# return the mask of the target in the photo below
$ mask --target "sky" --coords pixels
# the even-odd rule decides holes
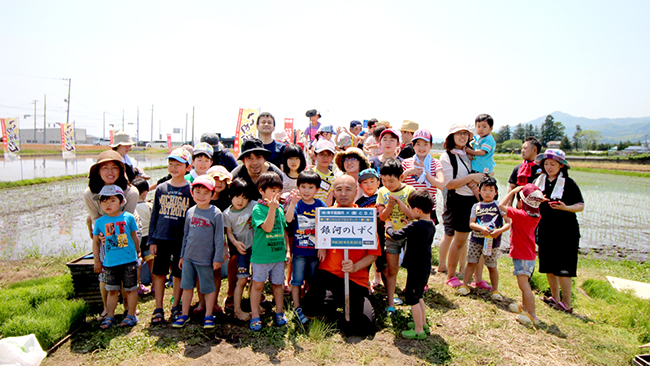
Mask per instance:
[[[149,141],[152,133],[152,104],[154,140],[176,128],[186,129],[186,115],[190,129],[194,109],[195,138],[208,131],[221,132],[224,137],[234,135],[239,107],[272,112],[281,131],[284,118],[294,118],[294,127],[304,129],[308,122],[305,111],[314,108],[322,112],[322,123],[348,127],[350,121],[378,118],[399,127],[404,119],[412,120],[431,130],[434,136],[443,137],[454,122],[472,123],[478,114],[487,113],[495,118],[495,127],[524,123],[557,110],[576,116],[592,118],[642,117],[650,115],[650,26],[648,1],[336,1],[58,1],[4,0],[0,2],[0,118],[20,117],[21,128],[33,128],[35,100],[37,127],[42,127],[45,101],[47,123],[65,122],[70,78],[70,122],[99,138],[110,128],[122,129],[122,112],[127,132]],[[181,141],[181,134],[174,134],[173,141]]]

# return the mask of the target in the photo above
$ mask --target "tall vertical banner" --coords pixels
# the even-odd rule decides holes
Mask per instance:
[[[2,130],[3,141],[4,157],[6,161],[12,161],[20,159],[20,146],[19,133],[18,118],[1,118],[0,122]]]
[[[167,136],[168,153],[171,153],[172,149],[172,135],[168,133]]]
[[[61,136],[62,158],[65,159],[74,159],[76,156],[76,151],[74,133],[74,129],[73,124],[66,123],[62,123],[60,129],[61,127]]]
[[[256,121],[259,114],[260,113],[258,109],[244,109],[240,108],[239,110],[236,129],[234,143],[233,155],[238,158],[240,151],[241,147],[244,141],[248,140],[248,139],[257,137],[257,132]]]
[[[293,118],[285,118],[284,121],[284,128],[285,132],[289,139],[291,143],[295,143],[295,137],[293,129]]]

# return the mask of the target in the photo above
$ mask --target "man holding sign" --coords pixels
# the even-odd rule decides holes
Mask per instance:
[[[304,314],[308,317],[330,314],[340,307],[344,307],[345,293],[345,274],[349,275],[349,321],[346,333],[365,334],[374,334],[374,311],[368,298],[369,292],[369,267],[381,253],[374,239],[370,246],[366,247],[365,243],[358,249],[327,249],[325,259],[321,262],[305,297],[303,306]],[[354,178],[350,176],[344,175],[337,178],[333,184],[333,193],[337,203],[334,208],[355,208],[359,207],[353,202],[356,196],[357,184]],[[372,235],[376,238],[376,224],[370,227]],[[332,298],[325,298],[328,291],[332,293]],[[320,236],[317,240],[317,247],[321,246]],[[370,223],[375,223],[374,216],[370,219]],[[361,236],[361,232],[356,234],[352,234],[356,237]],[[349,258],[345,259],[346,250]],[[363,231],[369,228],[362,226]]]

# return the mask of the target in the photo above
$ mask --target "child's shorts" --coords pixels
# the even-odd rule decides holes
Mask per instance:
[[[178,266],[182,244],[180,241],[156,240],[157,250],[152,271],[153,275],[168,276],[170,266],[172,266],[172,277],[181,278],[182,272]]]
[[[150,251],[148,243],[148,236],[143,236],[140,242],[140,248],[141,256],[144,260],[145,261],[153,260],[154,258]]]
[[[284,262],[277,262],[275,263],[270,263],[262,264],[252,263],[252,277],[253,281],[260,282],[266,282],[270,278],[271,285],[282,285],[284,282]]]
[[[392,254],[399,255],[404,247],[406,242],[406,239],[396,240],[394,240],[388,237],[386,237],[386,250],[385,248],[386,253]]]
[[[417,270],[407,269],[407,276],[406,285],[404,291],[404,303],[410,306],[418,304],[420,299],[422,299],[424,294],[424,287],[428,284],[428,280],[430,275],[431,270]]]
[[[129,263],[111,267],[104,267],[104,272],[106,275],[106,283],[105,287],[107,291],[118,291],[122,289],[126,291],[133,291],[138,288],[137,273],[138,266],[136,261]]]
[[[250,261],[252,252],[252,248],[248,248],[245,255],[240,254],[242,253],[237,252],[237,263],[238,267],[237,276],[238,279],[245,279],[250,277]]]
[[[513,260],[514,269],[513,274],[516,276],[521,275],[525,275],[530,278],[534,272],[535,264],[535,260],[530,260],[514,259],[513,257],[512,262]]]
[[[197,276],[200,287],[200,292],[203,294],[209,294],[215,291],[216,289],[214,278],[214,271],[212,266],[198,265],[188,260],[183,260],[182,276],[181,281],[181,289],[186,290],[190,290],[196,288],[196,282]]]
[[[293,267],[291,280],[289,285],[295,286],[299,286],[303,285],[304,281],[309,282],[313,276],[319,264],[319,260],[317,256],[306,256],[294,255],[292,261]]]
[[[483,253],[483,244],[476,243],[470,240],[468,246],[467,263],[478,263],[480,258]],[[493,268],[497,267],[498,252],[498,248],[493,248],[491,255],[487,256],[484,256],[485,260],[485,265],[490,268]]]

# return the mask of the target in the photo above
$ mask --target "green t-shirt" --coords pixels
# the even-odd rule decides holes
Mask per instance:
[[[251,263],[262,264],[284,262],[286,258],[286,246],[284,238],[284,231],[287,225],[283,211],[281,207],[276,209],[274,225],[272,231],[268,233],[263,230],[260,226],[264,223],[269,212],[269,207],[264,204],[258,204],[253,208],[252,215],[252,222],[254,229],[254,236],[252,248]]]

